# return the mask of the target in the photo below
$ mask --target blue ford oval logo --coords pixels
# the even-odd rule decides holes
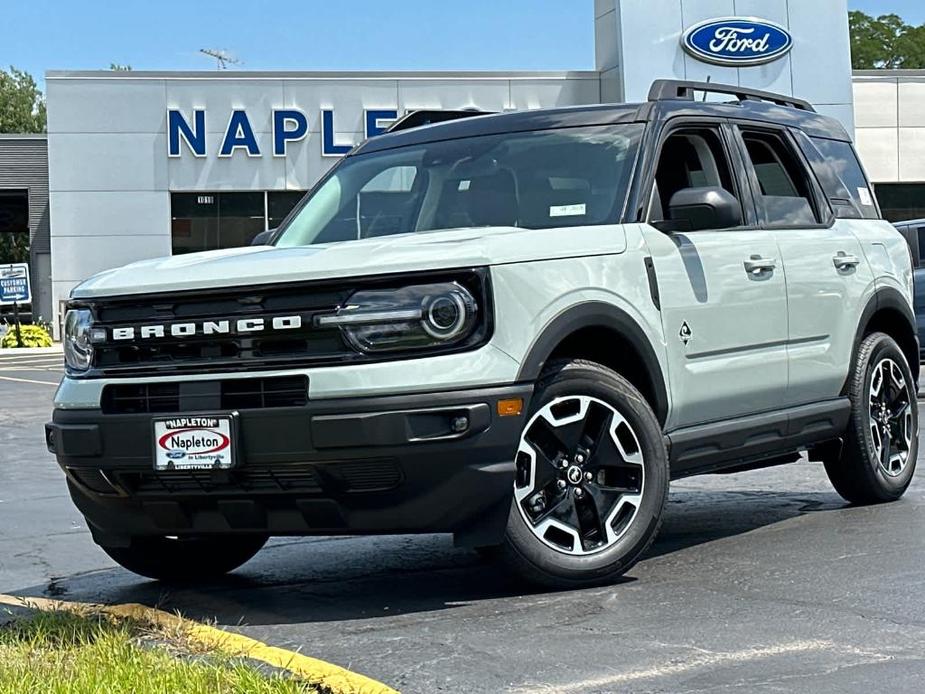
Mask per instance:
[[[729,17],[702,22],[688,29],[682,36],[681,42],[687,52],[700,60],[718,65],[737,66],[748,66],[768,63],[781,57],[790,51],[793,41],[791,34],[783,27],[770,21],[753,18]]]

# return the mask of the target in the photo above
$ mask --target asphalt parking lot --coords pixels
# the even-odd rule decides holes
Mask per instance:
[[[804,463],[734,475],[697,478],[674,483],[662,534],[647,557],[620,584],[604,588],[558,593],[527,591],[473,552],[454,549],[446,536],[363,538],[274,539],[255,559],[222,582],[180,590],[142,579],[114,565],[94,544],[68,498],[62,475],[43,445],[42,428],[60,372],[59,356],[0,355],[0,592],[98,602],[140,602],[202,618],[266,641],[349,667],[406,692],[746,692],[814,691],[818,692],[920,691],[925,672],[925,481],[922,472],[901,502],[876,507],[850,508],[833,492],[820,466]]]

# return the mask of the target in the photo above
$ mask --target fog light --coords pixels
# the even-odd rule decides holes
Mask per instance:
[[[453,432],[458,434],[466,431],[469,427],[469,421],[468,417],[464,416],[457,416],[452,419],[451,424],[451,428]]]
[[[510,398],[497,401],[497,411],[498,415],[503,417],[510,416],[519,416],[523,410],[523,398]]]

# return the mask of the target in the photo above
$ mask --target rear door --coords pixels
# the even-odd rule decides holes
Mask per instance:
[[[864,307],[874,288],[873,276],[860,243],[851,230],[851,220],[836,218],[830,203],[798,145],[797,135],[785,128],[740,124],[735,128],[750,178],[761,223],[777,240],[785,270],[789,325],[788,338],[789,375],[784,404],[792,406],[835,398],[840,394],[848,372],[855,336]]]
[[[758,228],[737,150],[731,146],[729,127],[719,121],[690,121],[671,122],[660,138],[658,162],[651,188],[649,209],[643,231],[650,252],[659,290],[673,404],[668,429],[727,419],[779,409],[787,382],[786,344],[787,318],[784,270],[774,233]],[[737,198],[742,210],[742,224],[733,228],[663,231],[652,225],[665,226],[672,194],[690,187],[721,187]]]

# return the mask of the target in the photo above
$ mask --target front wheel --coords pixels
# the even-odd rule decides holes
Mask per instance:
[[[825,469],[836,491],[850,503],[867,504],[896,500],[901,497],[911,482],[916,464],[918,432],[917,386],[905,356],[895,341],[885,333],[872,333],[859,344],[848,386],[852,409],[845,441],[839,456],[825,460]]]
[[[657,533],[668,492],[668,461],[660,427],[648,403],[631,383],[610,369],[593,362],[573,360],[554,363],[541,374],[517,451],[514,496],[501,555],[521,576],[533,582],[554,587],[575,587],[612,582],[630,568],[648,547]]]
[[[126,569],[140,575],[158,580],[178,582],[215,579],[239,567],[252,558],[263,546],[268,538],[262,535],[223,536],[183,538],[165,537],[134,537],[128,547],[101,547],[109,556]]]

